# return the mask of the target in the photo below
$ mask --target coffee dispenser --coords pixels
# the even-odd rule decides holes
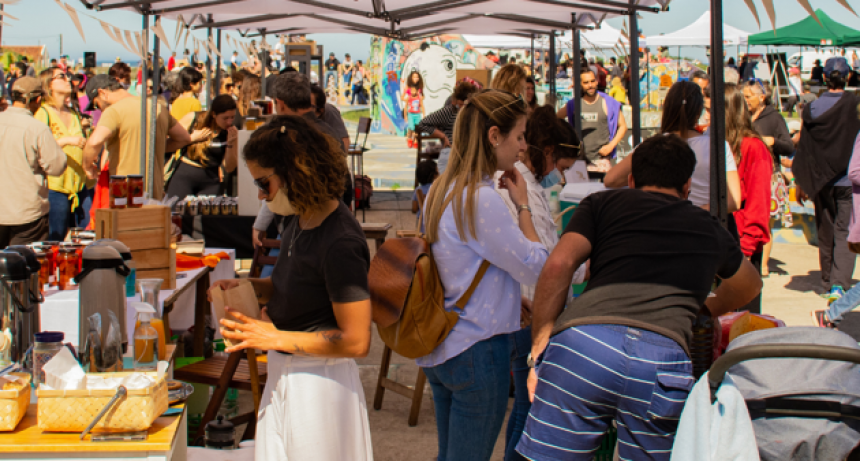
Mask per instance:
[[[33,340],[32,334],[28,334],[25,327],[25,318],[31,316],[38,305],[29,303],[30,289],[30,271],[25,257],[16,252],[5,250],[0,252],[0,366],[7,366],[13,363],[21,363],[25,358],[25,353]]]
[[[35,334],[41,332],[40,311],[39,306],[44,300],[42,295],[39,277],[41,266],[34,251],[29,247],[21,245],[7,247],[7,251],[18,253],[25,259],[30,274],[29,283],[29,293],[26,298],[21,300],[28,309],[29,313],[22,313],[21,316],[22,327],[20,336],[25,353],[35,341],[34,338]],[[30,358],[29,353],[26,358]]]
[[[106,336],[108,328],[109,311],[113,312],[115,316],[119,321],[124,352],[127,348],[128,336],[125,323],[126,311],[125,280],[129,273],[129,269],[125,264],[120,254],[113,246],[94,244],[83,250],[83,270],[76,278],[76,282],[79,286],[80,321],[79,336],[81,342],[86,338],[89,330],[87,319],[95,313],[100,313],[102,321],[102,337]]]
[[[133,296],[135,292],[135,282],[136,276],[134,263],[132,259],[132,254],[129,248],[123,243],[117,240],[105,238],[94,241],[93,245],[103,245],[112,247],[118,252],[124,263],[129,270],[129,274],[125,278],[125,294],[122,300],[123,306],[117,313],[117,317],[123,329],[123,345],[127,344],[127,338],[125,330],[127,307],[127,297]]]

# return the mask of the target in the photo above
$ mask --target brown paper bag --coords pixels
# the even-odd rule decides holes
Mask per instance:
[[[251,282],[247,280],[243,280],[235,287],[226,291],[218,287],[212,290],[212,302],[219,328],[227,328],[220,324],[220,320],[226,318],[225,306],[230,308],[256,320],[261,318],[261,309],[258,303],[255,291]],[[224,338],[225,343],[229,348],[234,345],[231,340]],[[232,316],[227,320],[236,320]]]

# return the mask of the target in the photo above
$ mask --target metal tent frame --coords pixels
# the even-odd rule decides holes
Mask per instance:
[[[97,11],[125,9],[142,14],[145,39],[148,48],[148,16],[171,17],[192,13],[191,29],[206,29],[210,37],[212,29],[244,29],[242,36],[255,29],[262,35],[267,33],[357,32],[404,40],[415,39],[446,33],[471,24],[481,24],[485,27],[497,27],[497,33],[530,37],[538,35],[555,35],[557,30],[572,30],[574,46],[574,73],[579,73],[580,30],[610,17],[627,16],[630,22],[631,104],[633,108],[633,145],[637,145],[641,139],[639,83],[639,64],[638,13],[643,12],[655,13],[668,10],[668,0],[490,0],[361,0],[238,0],[79,0],[89,9]],[[711,112],[711,212],[726,224],[725,141],[725,111],[723,98],[713,98]],[[711,42],[712,56],[723,56],[722,0],[710,0],[712,33]],[[722,60],[715,60],[711,65],[713,92],[721,95],[724,88]],[[553,50],[550,62],[551,89],[555,90],[554,40],[550,40]],[[154,38],[153,77],[158,80],[157,53],[158,41]],[[571,16],[571,22],[558,21],[560,11]],[[154,158],[151,154],[148,172],[154,169]],[[147,185],[151,191],[153,177],[150,173]],[[154,154],[154,142],[150,142],[150,152]],[[266,9],[253,14],[254,7]],[[576,99],[580,99],[579,92],[574,91]],[[154,128],[155,113],[153,109],[152,116]],[[210,98],[213,93],[209,80]],[[142,141],[141,151],[147,148]],[[153,129],[149,139],[155,138]]]

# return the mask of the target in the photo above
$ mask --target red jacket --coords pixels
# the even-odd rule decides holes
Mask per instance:
[[[770,152],[766,146],[761,140],[754,138],[746,138],[742,141],[741,150],[741,159],[737,166],[741,189],[741,208],[734,215],[741,242],[741,248],[746,257],[762,250],[763,246],[770,241],[770,226],[771,182],[773,170],[773,160]]]

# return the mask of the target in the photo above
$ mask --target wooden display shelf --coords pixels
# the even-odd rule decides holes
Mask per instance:
[[[37,426],[37,404],[31,404],[24,418],[18,425],[15,431],[7,432],[0,432],[0,459],[27,459],[33,456],[24,454],[43,453],[37,459],[47,459],[88,458],[88,454],[92,453],[91,459],[101,458],[108,453],[112,458],[119,459],[126,457],[133,459],[147,453],[151,454],[163,454],[156,458],[171,459],[174,451],[179,448],[184,455],[184,448],[187,444],[186,438],[185,407],[182,414],[157,418],[148,432],[147,441],[127,442],[91,442],[89,436],[83,441],[79,440],[79,433],[42,432]]]
[[[176,251],[170,240],[172,227],[170,209],[165,206],[145,206],[141,208],[111,209],[97,209],[95,229],[97,239],[109,238],[121,241],[131,250],[138,278],[160,278],[164,280],[163,289],[174,289],[176,285]]]

